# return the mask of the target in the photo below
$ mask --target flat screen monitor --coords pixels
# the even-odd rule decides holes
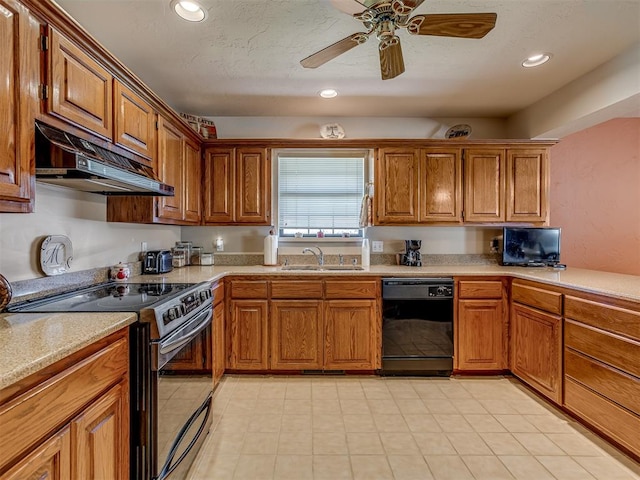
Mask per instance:
[[[541,227],[539,228],[526,228],[504,227],[503,234],[503,248],[502,265],[556,265],[560,260],[560,228]]]

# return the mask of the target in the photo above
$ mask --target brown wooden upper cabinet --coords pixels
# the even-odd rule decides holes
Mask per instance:
[[[204,204],[203,221],[204,225],[223,224],[267,225],[271,224],[271,169],[270,154],[268,148],[254,147],[212,147],[205,150],[204,177]]]
[[[162,117],[158,116],[158,147],[156,171],[160,180],[174,187],[174,196],[165,197],[137,196],[112,196],[107,199],[107,221],[116,222],[141,223],[152,223],[186,225],[200,224],[201,215],[200,200],[201,162],[199,145],[185,137],[179,128]]]
[[[507,149],[506,194],[506,221],[544,223],[548,222],[549,161],[546,149]]]
[[[419,149],[382,148],[378,152],[375,171],[375,182],[377,186],[375,223],[379,225],[436,223],[460,223],[462,210],[461,191],[461,148],[442,148],[434,147]]]
[[[34,120],[37,108],[37,88],[40,72],[39,53],[36,47],[40,30],[40,24],[21,3],[13,0],[0,0],[0,6],[7,15],[0,15],[0,70],[4,78],[0,85],[0,212],[28,213],[32,211],[35,188],[34,181],[34,147]]]
[[[49,93],[46,103],[47,113],[72,123],[73,125],[89,131],[111,141],[113,128],[113,76],[104,68],[81,49],[59,33],[54,29],[48,26],[49,48],[48,60],[49,84]]]
[[[156,114],[153,108],[140,96],[117,80],[114,81],[114,143],[130,150],[148,159],[153,167],[156,153]]]
[[[459,148],[426,148],[421,150],[419,191],[420,195],[420,222],[437,222],[460,223],[462,219],[462,195],[461,191],[462,179],[462,173],[461,152]]]
[[[546,149],[512,148],[507,149],[501,148],[477,147],[464,150],[465,179],[464,202],[464,220],[468,222],[529,222],[537,224],[544,224],[548,222],[548,157]]]
[[[376,224],[409,224],[418,222],[418,204],[419,150],[415,149],[385,148],[379,150],[376,160],[375,177],[375,184],[379,186],[377,193]]]

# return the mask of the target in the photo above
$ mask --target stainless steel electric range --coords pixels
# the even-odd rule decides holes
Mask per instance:
[[[45,298],[14,304],[8,310],[12,312],[137,312],[139,321],[130,326],[131,443],[131,480],[177,480],[185,478],[196,454],[211,426],[212,378],[211,373],[177,374],[164,368],[169,360],[189,346],[192,341],[212,323],[212,304],[210,284],[205,282],[198,284],[155,283],[107,283]]]

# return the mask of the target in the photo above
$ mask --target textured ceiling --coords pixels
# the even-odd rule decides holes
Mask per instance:
[[[505,117],[523,109],[608,60],[640,40],[640,0],[425,0],[414,14],[485,12],[497,12],[496,27],[481,40],[409,35],[400,30],[406,72],[393,80],[380,80],[377,43],[373,38],[317,69],[303,69],[298,61],[362,28],[362,24],[344,12],[361,10],[354,0],[201,0],[209,15],[203,23],[186,23],[170,11],[169,0],[56,0],[70,14],[175,110],[209,116],[276,116]],[[554,54],[550,63],[534,69],[524,69],[519,65],[526,56],[542,51]],[[340,97],[327,100],[318,98],[317,91],[329,87],[339,90]]]

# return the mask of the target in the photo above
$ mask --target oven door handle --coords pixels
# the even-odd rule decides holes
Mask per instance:
[[[211,322],[213,314],[213,309],[209,308],[199,316],[204,319],[197,319],[190,322],[198,324],[186,334],[180,335],[176,338],[172,337],[168,338],[166,343],[161,342],[159,346],[159,353],[164,355],[169,354],[190,342],[202,332]]]

